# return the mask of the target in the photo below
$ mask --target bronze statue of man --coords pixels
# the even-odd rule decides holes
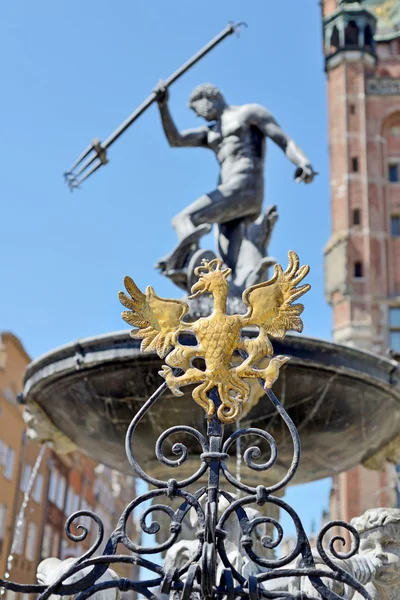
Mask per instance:
[[[227,103],[218,88],[210,84],[204,84],[195,88],[190,97],[189,106],[199,116],[208,121],[209,125],[181,132],[177,129],[168,107],[168,92],[161,82],[156,89],[158,105],[165,134],[171,147],[201,147],[209,149],[215,153],[220,166],[220,175],[216,189],[200,197],[171,220],[178,237],[178,244],[172,252],[158,262],[158,266],[165,275],[182,268],[189,251],[197,246],[201,237],[210,231],[213,224],[217,224],[219,253],[227,266],[233,269],[240,286],[254,282],[249,280],[250,270],[259,276],[263,270],[263,261],[268,261],[262,254],[262,247],[268,241],[262,239],[265,231],[267,238],[277,217],[275,206],[265,215],[261,215],[264,196],[264,170],[266,138],[271,138],[285,153],[288,159],[296,165],[296,180],[311,183],[315,174],[309,160],[301,149],[282,130],[271,113],[262,106],[255,104],[232,106]],[[261,264],[255,265],[257,259]]]

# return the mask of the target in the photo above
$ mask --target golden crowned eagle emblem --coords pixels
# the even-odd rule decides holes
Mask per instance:
[[[221,259],[206,261],[194,271],[199,280],[192,286],[190,300],[204,294],[213,296],[214,307],[210,315],[192,322],[183,320],[190,309],[185,301],[159,298],[150,285],[143,294],[129,276],[124,281],[128,295],[119,292],[119,300],[129,310],[122,312],[122,318],[135,329],[130,333],[133,338],[142,339],[141,351],[145,353],[155,351],[166,363],[160,372],[172,393],[177,396],[182,396],[181,386],[195,385],[192,394],[193,398],[206,412],[210,419],[215,413],[215,404],[207,395],[213,388],[217,388],[221,402],[216,414],[223,423],[235,422],[240,416],[243,406],[249,399],[251,387],[246,380],[257,378],[263,380],[268,390],[278,378],[280,367],[290,359],[282,355],[274,356],[270,337],[282,339],[289,330],[302,332],[303,324],[300,316],[304,309],[303,305],[293,303],[311,288],[308,284],[299,285],[310,271],[308,266],[301,266],[296,252],[290,251],[288,267],[284,272],[280,265],[275,265],[273,277],[265,282],[257,284],[245,290],[242,297],[248,313],[241,315],[226,315],[229,287],[228,278],[231,272],[230,268],[224,268]],[[191,346],[180,343],[179,336],[185,332],[196,336],[197,345]],[[243,337],[242,330],[252,327],[259,327],[259,336],[250,339]],[[241,364],[234,364],[233,356],[239,352],[245,358]],[[204,359],[205,370],[198,369],[194,363],[197,358]],[[254,366],[266,357],[269,361],[265,368]]]

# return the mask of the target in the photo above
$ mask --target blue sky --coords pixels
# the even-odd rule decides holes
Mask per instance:
[[[310,187],[293,183],[294,169],[279,149],[269,145],[267,169],[266,204],[278,204],[280,216],[269,252],[284,263],[289,249],[296,250],[304,263],[310,264],[312,290],[306,299],[305,334],[330,339],[331,315],[323,294],[323,247],[329,236],[329,176],[325,76],[323,70],[320,9],[317,0],[280,2],[227,0],[195,2],[76,0],[8,3],[0,7],[1,95],[1,206],[0,265],[1,297],[0,330],[10,330],[20,337],[33,359],[52,348],[82,337],[124,328],[117,297],[124,275],[131,274],[140,286],[153,285],[159,294],[175,297],[181,292],[152,269],[156,260],[170,250],[176,239],[168,221],[188,203],[214,187],[218,171],[213,155],[203,150],[170,150],[165,140],[154,106],[110,149],[110,163],[71,196],[61,176],[94,136],[104,140],[150,92],[160,78],[165,78],[232,20],[248,22],[239,39],[230,37],[171,88],[171,109],[180,127],[190,127],[200,123],[186,105],[192,87],[207,80],[219,86],[231,104],[255,102],[268,106],[284,129],[305,151],[320,175]],[[315,515],[299,488],[288,493],[289,500],[303,506],[307,527]],[[322,506],[326,502],[328,485],[324,482],[309,490]]]

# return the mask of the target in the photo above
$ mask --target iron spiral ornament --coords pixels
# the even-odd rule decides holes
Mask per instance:
[[[97,529],[96,538],[91,547],[52,585],[24,585],[0,579],[0,587],[17,592],[37,594],[38,600],[45,600],[54,594],[62,596],[76,596],[77,600],[83,600],[102,590],[117,588],[122,591],[132,590],[150,600],[157,600],[175,592],[181,599],[264,598],[296,598],[294,594],[269,590],[270,582],[290,578],[307,578],[315,589],[315,596],[303,595],[296,597],[311,600],[321,599],[336,600],[343,597],[332,591],[329,581],[339,582],[358,592],[362,598],[370,599],[368,591],[339,565],[340,561],[355,556],[359,547],[359,535],[352,526],[341,521],[335,521],[325,526],[318,537],[317,546],[320,561],[316,564],[315,557],[300,519],[295,510],[274,493],[284,488],[294,475],[300,459],[300,440],[292,421],[272,391],[268,389],[266,396],[278,411],[292,437],[293,455],[291,464],[282,480],[273,485],[251,487],[238,480],[228,469],[230,458],[229,451],[239,436],[243,443],[247,436],[257,436],[268,443],[270,450],[270,459],[262,464],[255,461],[260,457],[259,448],[253,444],[243,450],[243,459],[248,468],[259,473],[273,469],[278,455],[278,444],[268,432],[252,428],[237,430],[224,440],[224,424],[219,420],[217,410],[208,423],[207,437],[192,427],[176,426],[165,431],[158,439],[155,446],[155,455],[166,470],[178,467],[188,459],[188,451],[183,443],[172,444],[172,453],[178,458],[170,459],[162,448],[169,436],[183,434],[193,436],[199,444],[199,466],[193,474],[180,481],[173,478],[159,480],[146,473],[137,461],[133,450],[134,432],[141,420],[156,403],[161,401],[167,387],[164,383],[145,404],[140,412],[133,419],[126,437],[127,454],[133,471],[153,488],[131,501],[122,514],[115,529],[106,542],[104,552],[96,555],[104,540],[104,529],[101,519],[91,511],[78,511],[67,519],[65,529],[67,537],[78,545],[88,536],[88,528],[78,523],[84,517],[92,520]],[[283,527],[274,517],[266,515],[251,519],[245,511],[250,507],[274,506],[286,512],[292,520],[296,531],[296,540],[293,548],[285,557],[275,558],[260,555],[254,548],[254,531],[262,524],[272,527],[274,533],[261,539],[261,546],[270,552],[278,549],[284,537]],[[153,561],[151,556],[163,554],[175,545],[192,510],[197,518],[197,546],[193,555],[177,569],[168,570],[158,561]],[[226,548],[226,523],[231,518],[236,519],[240,532],[240,546],[250,562],[258,567],[258,573],[244,576],[232,562]],[[157,514],[169,518],[169,534],[166,540],[155,545],[144,546],[131,539],[127,532],[127,525],[134,512],[142,505],[146,505],[139,520],[141,530],[148,536],[155,536],[160,530]],[[98,582],[108,568],[119,563],[136,565],[153,574],[144,581],[123,578]],[[330,531],[339,527],[346,529],[353,539],[352,550],[343,553],[337,550],[337,543],[344,543],[344,539],[337,536],[330,540],[327,549],[324,541]],[[67,579],[89,567],[90,571],[73,584],[66,583]],[[217,390],[209,394],[217,409],[220,404]],[[218,504],[222,499],[228,506],[218,515]],[[119,550],[122,546],[131,554],[122,554]],[[72,525],[79,528],[78,534],[72,532]],[[192,486],[202,480],[196,492]],[[178,502],[178,508],[171,506],[170,501]]]

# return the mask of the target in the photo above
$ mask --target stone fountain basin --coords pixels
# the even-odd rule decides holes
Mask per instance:
[[[289,355],[291,359],[281,370],[281,374],[273,389],[298,428],[302,449],[301,463],[296,475],[296,483],[307,482],[330,476],[353,467],[379,450],[400,432],[400,371],[398,362],[369,353],[329,342],[295,335],[274,343],[275,354]],[[131,338],[126,330],[80,340],[51,351],[30,364],[25,374],[24,387],[25,402],[36,401],[57,427],[93,459],[128,474],[132,472],[125,455],[124,443],[126,430],[133,416],[163,381],[158,374],[162,361],[154,354],[144,355],[139,352],[139,342]],[[178,478],[196,470],[200,449],[193,438],[186,438],[190,459],[184,466],[174,470],[168,469],[155,459],[154,448],[157,437],[168,427],[181,424],[192,425],[204,433],[207,429],[203,411],[192,399],[189,391],[180,399],[166,392],[144,418],[136,432],[134,449],[141,466],[156,476]],[[274,410],[267,397],[260,393],[260,401],[241,422],[241,427],[250,426],[268,430],[278,443],[279,457],[271,476],[274,481],[283,475],[292,458],[292,443],[286,427]],[[251,472],[251,479],[270,481],[269,474]],[[262,461],[269,457],[269,448],[261,445]],[[250,444],[243,440],[243,450]],[[227,435],[233,427],[227,427]]]

